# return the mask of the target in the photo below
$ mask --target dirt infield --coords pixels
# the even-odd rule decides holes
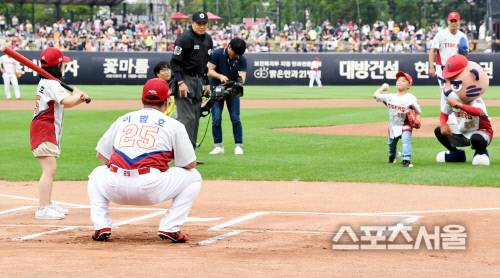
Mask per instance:
[[[109,242],[93,242],[90,237],[93,230],[85,181],[55,181],[52,197],[71,211],[65,220],[34,220],[34,213],[38,197],[37,182],[14,182],[0,181],[0,277],[288,277],[292,276],[311,277],[493,277],[498,275],[500,262],[499,213],[500,190],[495,188],[456,187],[366,183],[275,181],[239,181],[205,180],[200,193],[182,230],[191,240],[184,244],[174,244],[161,240],[156,234],[163,213],[170,205],[169,201],[153,207],[111,206],[110,215],[113,220],[112,236]],[[401,234],[395,242],[415,244],[418,228],[425,227],[433,235],[435,226],[458,225],[465,227],[466,239],[465,250],[443,250],[443,243],[437,251],[423,243],[416,250],[333,250],[334,245],[349,243],[345,234],[337,244],[332,241],[342,225],[350,225],[361,240],[358,247],[369,246],[369,241],[361,239],[360,226],[396,226],[413,228],[410,234],[413,241],[408,242]],[[375,106],[374,101],[354,100],[295,100],[291,101],[242,101],[243,108],[280,107],[308,107]],[[140,101],[94,101],[89,105],[78,106],[87,109],[140,109]],[[32,110],[34,101],[0,101],[0,110],[19,109]],[[436,118],[424,118],[424,127],[436,124]],[[387,123],[378,123],[375,128],[381,132],[387,131]],[[365,129],[354,125],[340,129],[353,131]],[[422,128],[415,136],[428,134],[430,130]],[[500,106],[500,101],[488,101],[488,106]],[[438,100],[429,100],[429,105],[439,105]],[[500,125],[496,117],[494,129]],[[437,236],[442,244],[443,238]]]
[[[74,207],[89,205],[85,182],[55,182],[53,197],[69,208],[70,213],[65,220],[34,220],[37,193],[36,182],[2,182],[0,186],[2,192],[0,206],[0,249],[2,254],[0,267],[1,277],[93,277],[97,274],[108,277],[217,277],[221,276],[242,277],[288,277],[293,274],[302,277],[374,277],[387,276],[424,277],[489,277],[498,272],[499,245],[498,230],[498,203],[500,191],[494,188],[469,188],[368,183],[233,181],[205,181],[190,214],[191,219],[181,229],[191,237],[187,244],[172,244],[157,237],[156,232],[164,210],[153,210],[149,207],[134,207],[112,206],[110,214],[114,224],[130,222],[113,228],[110,242],[94,242],[89,238],[93,231],[89,207]],[[467,228],[466,251],[428,250],[423,243],[420,250],[397,251],[393,250],[368,251],[364,250],[348,251],[332,249],[334,235],[341,225],[380,225],[392,225],[417,218],[411,225],[415,230],[424,225],[430,230],[435,225],[459,224]],[[168,208],[169,204],[163,203],[153,209]],[[152,218],[137,219],[155,213]],[[61,232],[38,235],[57,230]],[[12,240],[29,236],[33,238]]]
[[[388,136],[388,122],[379,122],[377,123],[356,124],[348,125],[344,125],[321,127],[312,127],[290,128],[280,128],[275,130],[281,131],[307,133],[328,134],[348,135],[367,136]],[[414,129],[412,133],[412,137],[435,137],[434,132],[435,128],[440,125],[439,118],[422,118],[422,127],[419,129]],[[496,117],[492,117],[490,120],[493,130],[500,130],[500,118]]]

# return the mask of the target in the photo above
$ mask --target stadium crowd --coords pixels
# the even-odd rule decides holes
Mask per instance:
[[[237,36],[247,40],[248,52],[351,52],[390,53],[416,53],[429,49],[432,38],[438,31],[447,27],[444,19],[431,24],[427,31],[417,23],[403,22],[396,23],[391,19],[387,22],[378,20],[373,24],[356,24],[351,21],[332,24],[329,20],[319,23],[309,20],[305,23],[293,22],[284,24],[283,30],[279,30],[273,21],[267,17],[254,22],[253,27],[235,23],[220,24],[216,21],[211,23],[208,32],[212,37],[216,47],[226,46],[233,37]],[[0,46],[7,43],[15,49],[32,50],[42,50],[49,46],[56,47],[62,50],[97,51],[172,51],[175,40],[183,31],[190,27],[188,22],[171,21],[169,29],[165,20],[140,21],[124,18],[123,22],[119,22],[116,16],[106,17],[97,16],[95,20],[75,21],[63,18],[51,24],[47,21],[43,24],[37,22],[33,25],[28,18],[23,23],[14,15],[8,20],[0,13]],[[472,24],[461,24],[461,30],[470,37],[472,51],[476,51],[477,40],[485,40],[490,50],[497,51],[499,47],[491,46],[492,37],[487,35],[484,22],[479,28]],[[499,37],[498,23],[494,23],[497,27],[492,38]]]

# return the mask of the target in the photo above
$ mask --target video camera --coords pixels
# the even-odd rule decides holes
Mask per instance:
[[[236,81],[229,81],[225,83],[219,85],[215,87],[214,92],[213,98],[217,101],[229,100],[233,98],[234,97],[243,97],[243,81],[241,76],[239,76]],[[226,88],[230,87],[230,89]]]

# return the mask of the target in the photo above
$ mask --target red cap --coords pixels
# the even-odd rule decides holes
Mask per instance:
[[[449,20],[460,20],[460,17],[458,13],[456,12],[451,12],[450,14],[449,12],[448,19]]]
[[[70,62],[70,58],[68,57],[63,56],[62,52],[57,48],[53,47],[47,47],[41,54],[40,60],[42,63],[41,62],[42,67],[49,67],[60,64],[60,63],[65,62]]]
[[[315,60],[318,61],[320,60],[319,57],[316,57]]]
[[[457,75],[463,71],[468,64],[468,61],[466,57],[462,55],[458,54],[451,56],[446,62],[446,64],[442,73],[443,78],[450,78]]]
[[[151,103],[158,103],[167,100],[171,93],[168,84],[165,80],[159,78],[155,78],[147,81],[148,82],[144,85],[143,90],[142,100]],[[158,99],[154,100],[145,98],[149,95],[156,96],[160,99]]]
[[[405,77],[409,82],[411,87],[413,85],[413,81],[412,77],[408,74],[402,71],[398,72],[396,75],[396,79],[397,79],[401,76],[405,76]]]

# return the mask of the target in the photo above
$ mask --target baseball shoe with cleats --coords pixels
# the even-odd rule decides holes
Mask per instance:
[[[239,155],[243,154],[243,151],[241,147],[239,146],[238,145],[235,149],[235,155]]]
[[[410,161],[411,160],[403,160],[402,163],[402,167],[413,167],[413,166]]]
[[[55,210],[50,206],[52,205],[48,205],[41,209],[37,208],[36,212],[35,213],[35,217],[36,219],[55,220],[65,219],[65,214],[59,212]]]
[[[16,99],[21,100],[21,98],[19,97]]]
[[[93,235],[92,234],[92,239],[95,241],[105,241],[110,237],[111,233],[111,228],[102,228],[104,229],[96,230],[95,231]]]
[[[65,215],[69,214],[69,210],[61,207],[59,206],[58,205],[56,201],[52,201],[50,205],[49,206],[56,211],[62,214],[66,214]]]
[[[186,235],[184,235],[180,232],[182,231],[174,232],[168,232],[158,231],[158,236],[164,240],[165,239],[171,240],[174,243],[183,243],[189,240],[189,237]]]
[[[222,153],[223,155],[224,151],[224,149],[221,145],[220,147],[215,147],[213,151],[208,154],[218,154]]]

